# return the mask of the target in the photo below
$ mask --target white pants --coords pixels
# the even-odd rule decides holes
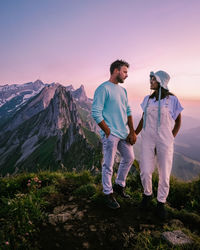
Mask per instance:
[[[173,146],[174,138],[172,132],[172,119],[167,106],[161,108],[161,123],[159,129],[157,130],[158,111],[157,107],[147,107],[147,115],[146,126],[145,130],[142,130],[142,139],[140,157],[140,172],[141,180],[144,190],[145,195],[152,195],[152,173],[154,172],[155,164],[155,147],[157,152],[157,160],[158,166],[159,180],[157,197],[157,201],[165,203],[169,192],[170,173],[171,173],[173,157],[173,152],[174,144]]]
[[[103,157],[104,155],[102,170],[102,177],[103,191],[106,195],[107,194],[113,193],[112,184],[113,166],[114,162],[114,158],[118,149],[119,153],[120,151],[121,159],[115,182],[123,187],[125,187],[126,183],[126,178],[134,160],[134,156],[133,147],[131,144],[126,142],[126,140],[121,139],[111,134],[110,134],[108,138],[104,137],[102,140],[103,148]]]

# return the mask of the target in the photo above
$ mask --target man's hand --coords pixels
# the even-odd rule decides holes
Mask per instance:
[[[106,138],[108,138],[110,134],[110,128],[108,126],[108,130],[107,128],[105,132]]]
[[[132,115],[128,116],[128,123],[129,131],[130,131],[126,139],[126,141],[132,145],[136,143],[137,137],[137,136],[134,129],[132,116],[130,116]]]
[[[103,120],[98,124],[99,126],[104,132],[106,136],[106,138],[108,138],[110,134],[111,130],[110,132],[110,129],[104,120]]]
[[[136,143],[137,137],[136,133],[134,132],[130,132],[127,137],[126,140],[126,141],[132,145]]]

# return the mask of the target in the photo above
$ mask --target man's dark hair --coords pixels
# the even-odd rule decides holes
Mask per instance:
[[[115,71],[113,70],[117,68],[119,71],[122,66],[127,66],[125,67],[129,68],[129,63],[125,62],[127,61],[119,60],[117,60],[113,62],[110,67],[110,74],[111,74]]]

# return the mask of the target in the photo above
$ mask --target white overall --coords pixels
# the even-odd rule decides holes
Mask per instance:
[[[169,98],[167,98],[165,105],[161,107],[160,112],[161,115],[160,120],[160,126],[157,125],[158,119],[158,107],[152,106],[147,107],[146,122],[146,127],[142,131],[141,135],[142,141],[141,146],[140,169],[140,174],[142,183],[144,190],[144,195],[152,195],[152,173],[154,172],[155,164],[155,147],[157,152],[157,158],[158,166],[159,180],[157,198],[159,202],[165,203],[169,192],[169,187],[170,175],[172,167],[173,155],[174,141],[174,137],[172,133],[173,125],[173,119],[169,112],[168,106]]]

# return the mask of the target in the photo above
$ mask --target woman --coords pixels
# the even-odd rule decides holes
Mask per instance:
[[[143,209],[147,208],[152,197],[152,176],[155,166],[155,154],[157,154],[159,181],[158,185],[157,202],[158,214],[161,218],[165,219],[165,209],[164,205],[166,201],[169,191],[169,184],[173,158],[174,138],[177,134],[180,128],[181,122],[181,112],[183,109],[176,96],[169,92],[167,85],[171,77],[165,71],[159,71],[155,73],[151,71],[150,76],[150,86],[151,90],[154,90],[153,94],[146,96],[141,105],[143,111],[143,115],[136,130],[136,134],[139,134],[141,130],[141,141],[140,174],[142,183],[144,190],[142,205]]]

